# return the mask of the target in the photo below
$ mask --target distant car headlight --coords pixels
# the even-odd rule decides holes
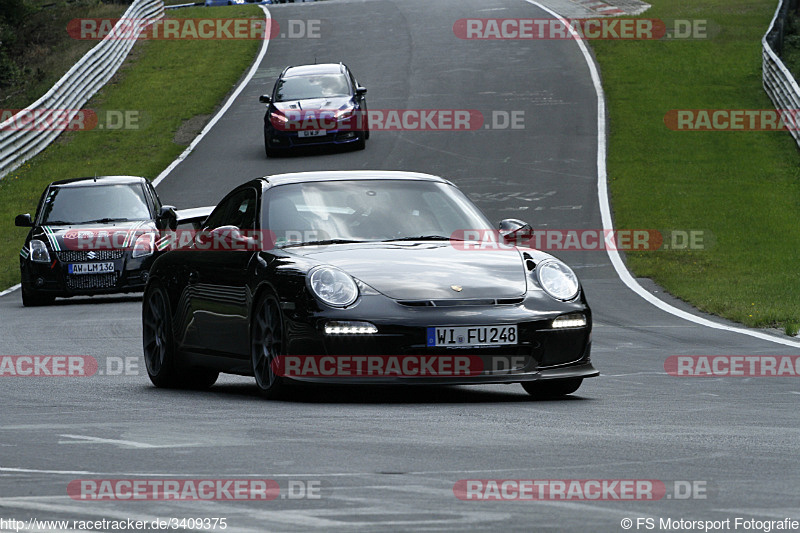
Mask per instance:
[[[565,301],[573,299],[577,296],[579,289],[579,282],[577,277],[571,269],[567,265],[560,261],[555,259],[548,259],[538,264],[536,268],[536,274],[541,287],[551,296],[556,299]]]
[[[282,113],[277,111],[272,111],[269,116],[271,124],[277,128],[282,129],[286,124],[288,120],[286,116]]]
[[[30,257],[32,261],[36,262],[49,263],[51,259],[48,251],[46,246],[44,242],[40,240],[31,240],[30,245]]]
[[[355,108],[348,108],[344,109],[336,110],[335,117],[338,120],[345,120],[353,117],[355,113]]]
[[[359,294],[357,285],[353,279],[348,274],[334,267],[323,266],[312,269],[309,273],[307,278],[309,287],[313,294],[326,304],[333,307],[346,307],[355,302]]]
[[[153,254],[155,249],[154,240],[154,233],[146,233],[139,236],[136,241],[134,247],[132,254],[132,258],[146,257]]]

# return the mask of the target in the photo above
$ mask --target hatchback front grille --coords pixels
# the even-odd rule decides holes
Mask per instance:
[[[121,258],[124,254],[124,250],[118,249],[112,249],[108,250],[69,250],[57,252],[58,259],[62,262],[76,262],[99,261],[112,260]]]
[[[73,275],[67,276],[66,284],[68,289],[72,290],[81,289],[95,289],[112,288],[116,286],[118,275],[115,273],[107,273],[103,274]]]

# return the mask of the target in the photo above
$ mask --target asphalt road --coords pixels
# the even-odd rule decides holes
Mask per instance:
[[[800,518],[798,456],[800,382],[795,378],[683,378],[666,375],[663,362],[671,355],[798,355],[798,349],[678,319],[643,300],[621,283],[604,251],[559,253],[580,275],[594,312],[593,360],[603,376],[586,381],[576,396],[557,401],[532,401],[518,384],[474,387],[308,390],[293,401],[271,402],[260,399],[250,379],[226,376],[208,392],[157,390],[147,380],[141,353],[140,299],[133,297],[64,300],[45,308],[22,308],[18,291],[0,298],[0,355],[89,355],[98,360],[102,374],[87,378],[3,378],[0,394],[0,519],[150,519],[176,517],[225,517],[230,531],[404,531],[417,530],[622,531],[621,520],[653,517],[658,531],[660,518],[713,520]],[[550,17],[523,0],[333,0],[324,2],[269,7],[283,28],[292,20],[320,20],[320,39],[274,39],[254,78],[196,150],[157,187],[164,201],[184,207],[215,204],[230,188],[253,177],[280,172],[331,169],[399,169],[439,174],[455,182],[493,219],[519,217],[543,228],[602,228],[596,190],[596,96],[583,55],[572,41],[465,41],[453,37],[452,22],[463,17]],[[265,159],[261,131],[263,107],[258,101],[284,65],[311,62],[343,60],[367,88],[371,109],[476,109],[488,116],[497,111],[524,111],[524,129],[459,132],[375,132],[363,152],[312,154],[275,160]],[[75,501],[66,491],[73,479],[141,479],[271,479],[280,484],[282,497],[272,501]],[[462,479],[659,480],[668,494],[656,501],[461,501],[454,496],[453,485]],[[676,480],[705,489],[684,500],[674,489]],[[314,499],[285,497],[302,483],[314,488]],[[647,289],[684,310],[689,308],[662,295],[659,288],[642,280]]]

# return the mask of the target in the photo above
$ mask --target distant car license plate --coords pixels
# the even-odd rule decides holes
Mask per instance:
[[[69,274],[99,274],[103,273],[114,272],[114,262],[106,262],[104,263],[88,263],[68,264],[68,270]]]
[[[298,132],[298,136],[301,138],[316,137],[325,135],[325,130],[302,130]]]
[[[432,347],[488,346],[501,345],[514,345],[518,344],[517,325],[505,325],[503,326],[476,326],[454,327],[427,327],[427,346]]]

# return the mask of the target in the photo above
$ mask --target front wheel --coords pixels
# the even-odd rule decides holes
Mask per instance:
[[[204,389],[212,386],[217,380],[219,373],[211,370],[198,368],[185,368],[176,361],[175,347],[169,303],[165,292],[160,286],[152,286],[146,290],[143,300],[142,318],[143,326],[143,349],[146,368],[151,382],[158,387],[169,388],[181,388]]]
[[[283,329],[281,313],[277,298],[269,294],[260,298],[254,308],[251,331],[251,358],[252,368],[257,387],[262,396],[269,399],[276,399],[285,394],[286,385],[281,377],[276,374],[276,357],[281,354],[283,347]]]
[[[538,382],[540,381],[523,382],[522,387],[533,397],[539,399],[548,399],[562,397],[576,392],[581,385],[583,380],[582,378],[574,378],[563,380]]]
[[[286,148],[277,148],[271,147],[269,141],[269,137],[265,131],[264,137],[264,141],[265,151],[267,158],[280,157],[286,155]]]
[[[366,134],[365,132],[361,132],[361,133],[358,140],[353,143],[354,150],[358,151],[360,150],[364,150],[366,146]]]
[[[31,289],[28,289],[23,285],[21,289],[23,307],[31,307],[49,305],[53,303],[55,299],[53,296],[45,295]]]

